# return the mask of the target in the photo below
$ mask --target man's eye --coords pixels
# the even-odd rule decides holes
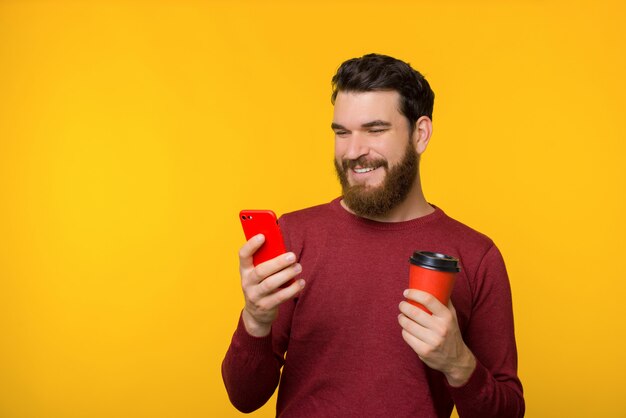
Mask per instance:
[[[335,131],[335,134],[339,136],[343,136],[347,135],[347,132],[345,131]]]
[[[372,133],[376,134],[377,133],[381,133],[387,131],[387,129],[370,129],[369,132]]]

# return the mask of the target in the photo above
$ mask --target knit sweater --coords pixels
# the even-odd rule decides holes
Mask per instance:
[[[454,220],[437,207],[432,214],[404,222],[387,223],[368,220],[349,214],[336,199],[329,203],[284,215],[279,221],[288,249],[295,253],[303,268],[301,278],[306,279],[306,286],[296,299],[282,304],[269,336],[260,338],[249,335],[240,319],[222,366],[222,374],[231,402],[241,411],[248,412],[258,409],[269,399],[280,382],[277,405],[277,417],[449,417],[455,403],[460,417],[490,418],[522,417],[525,411],[521,383],[517,376],[517,358],[509,280],[501,254],[489,238]],[[397,319],[403,291],[408,287],[409,256],[416,250],[439,252],[459,258],[461,267],[451,296],[464,341],[476,357],[478,366],[463,387],[451,387],[443,374],[426,366],[403,339]]]

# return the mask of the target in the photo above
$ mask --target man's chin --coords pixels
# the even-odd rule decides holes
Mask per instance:
[[[347,192],[352,195],[358,196],[359,199],[365,199],[369,198],[374,195],[375,195],[382,189],[381,185],[359,184],[352,184],[347,190],[343,189],[344,195]]]
[[[352,188],[357,188],[364,191],[368,192],[373,191],[382,187],[384,180],[378,180],[374,181],[369,179],[361,180],[349,179],[349,186]]]

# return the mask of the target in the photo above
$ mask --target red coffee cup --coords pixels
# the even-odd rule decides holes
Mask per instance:
[[[455,282],[456,274],[460,271],[459,260],[453,257],[443,254],[425,251],[415,251],[410,258],[409,288],[421,290],[427,292],[435,297],[443,304],[447,306]],[[422,305],[409,299],[408,302],[430,314],[433,314]]]

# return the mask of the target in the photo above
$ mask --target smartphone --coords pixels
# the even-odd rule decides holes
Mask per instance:
[[[240,219],[245,236],[247,240],[258,234],[263,234],[265,237],[265,241],[261,247],[253,254],[253,262],[255,266],[263,262],[274,258],[279,255],[287,252],[284,243],[283,237],[279,227],[275,213],[270,210],[242,210],[239,214]]]

